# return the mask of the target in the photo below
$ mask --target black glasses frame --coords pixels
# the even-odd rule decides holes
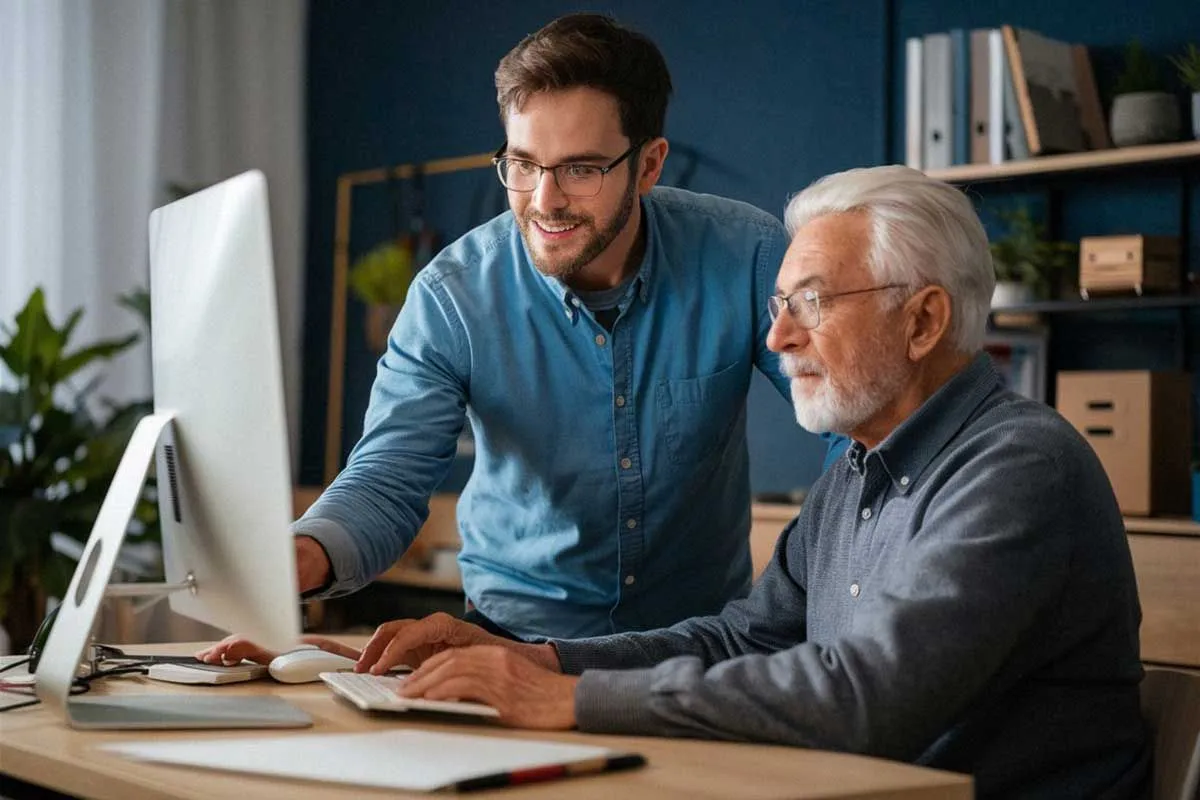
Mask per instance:
[[[598,196],[603,187],[603,180],[605,176],[640,149],[649,140],[643,140],[633,144],[624,152],[606,165],[598,167],[594,165],[575,162],[546,166],[528,159],[509,157],[504,154],[507,147],[507,141],[500,146],[492,157],[492,162],[497,168],[497,174],[503,186],[510,191],[527,193],[535,191],[547,171],[551,172],[560,191],[569,196],[582,197]],[[597,169],[601,180],[595,192],[581,195],[565,188],[559,177],[559,170],[581,166]],[[533,186],[527,189],[512,188],[506,181],[507,162],[519,162],[538,167],[539,171],[538,177]]]

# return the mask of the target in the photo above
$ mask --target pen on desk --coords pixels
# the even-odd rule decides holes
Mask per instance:
[[[628,769],[643,766],[646,762],[644,757],[638,754],[620,754],[614,756],[587,760],[565,764],[557,764],[493,774],[456,782],[451,788],[460,792],[509,786],[588,774]]]

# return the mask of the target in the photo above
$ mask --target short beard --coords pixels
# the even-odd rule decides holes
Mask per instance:
[[[551,223],[574,223],[594,227],[594,218],[587,216],[572,216],[568,214],[544,216],[527,213],[518,219],[518,224],[525,242],[527,251],[536,268],[542,273],[565,282],[576,276],[607,249],[624,228],[631,218],[637,198],[637,182],[632,172],[616,215],[605,228],[594,233],[576,257],[564,263],[554,264],[545,261],[531,244],[533,237],[530,229],[535,219]]]
[[[786,372],[793,377],[806,371],[820,373],[820,383],[815,392],[809,391],[802,397],[793,381],[792,396],[797,422],[809,432],[850,434],[877,415],[883,408],[896,399],[909,377],[909,368],[904,360],[892,358],[883,341],[878,339],[862,351],[879,354],[870,365],[861,368],[861,360],[839,386],[832,383],[827,370],[821,365],[807,358],[783,354],[783,365]]]

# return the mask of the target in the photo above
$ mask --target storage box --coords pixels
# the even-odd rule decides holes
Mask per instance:
[[[1175,237],[1133,235],[1083,237],[1080,243],[1080,292],[1085,300],[1093,293],[1112,292],[1132,292],[1140,296],[1145,292],[1179,292],[1181,284],[1180,240]]]
[[[1090,443],[1098,455],[1109,477],[1122,512],[1130,515],[1189,514],[1192,436],[1190,375],[1183,372],[1122,371],[1118,372],[1059,372],[1057,380],[1057,409]]]

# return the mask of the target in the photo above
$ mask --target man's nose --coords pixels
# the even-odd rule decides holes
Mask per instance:
[[[544,212],[550,210],[564,208],[569,202],[569,198],[563,193],[559,187],[553,170],[545,169],[542,173],[532,195],[531,202],[535,209]]]
[[[786,309],[782,309],[777,317],[773,320],[766,339],[766,344],[771,351],[781,353],[801,348],[807,344],[810,338],[810,331],[797,323],[790,312]]]

